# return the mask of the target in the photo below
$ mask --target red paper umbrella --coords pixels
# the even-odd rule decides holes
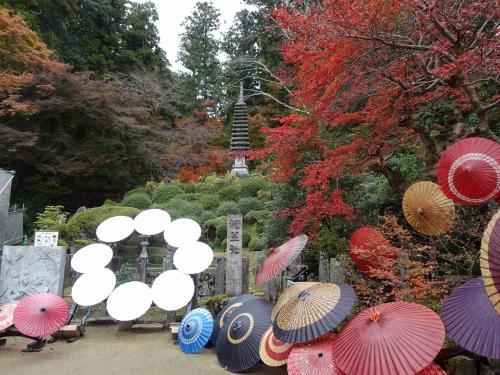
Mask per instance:
[[[395,302],[383,304],[364,310],[346,324],[336,338],[333,348],[333,354],[339,367],[348,374],[365,375],[414,374],[426,367],[433,359],[440,350],[445,338],[445,332],[443,323],[437,314],[430,309],[415,303]]]
[[[261,285],[275,277],[291,263],[300,253],[304,248],[307,243],[308,237],[307,235],[300,235],[283,244],[277,248],[271,249],[270,253],[261,266],[256,276],[256,284]]]
[[[447,375],[447,374],[441,367],[434,363],[432,363],[426,367],[422,370],[417,373],[416,375]]]
[[[271,367],[277,367],[285,365],[287,362],[288,357],[292,348],[293,344],[285,343],[279,340],[274,336],[273,331],[271,326],[262,337],[260,344],[259,351],[260,357],[263,362],[267,365]]]
[[[371,276],[374,276],[374,270],[389,271],[392,267],[395,249],[391,246],[389,242],[379,230],[371,227],[363,227],[358,229],[351,235],[350,242],[350,256],[361,271]]]
[[[439,161],[437,169],[437,175],[439,184],[444,193],[450,198],[455,201],[467,205],[480,205],[496,198],[500,191],[500,145],[493,141],[483,138],[468,138],[455,143],[443,152]]]
[[[18,301],[14,301],[3,305],[0,305],[0,331],[1,331],[9,327],[14,324],[13,318],[14,314],[14,311],[16,307],[19,302]]]
[[[14,322],[17,329],[25,335],[32,337],[42,337],[56,332],[65,325],[68,319],[68,307],[64,299],[56,295],[49,293],[40,293],[28,296],[21,300],[14,312]]]
[[[289,375],[345,375],[338,367],[334,358],[332,349],[335,344],[335,335],[330,333],[314,341],[307,343],[295,345],[292,349],[288,358],[287,370]]]

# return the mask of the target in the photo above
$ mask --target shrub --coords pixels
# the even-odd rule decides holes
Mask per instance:
[[[209,220],[214,219],[218,216],[216,214],[214,211],[205,211],[201,214],[200,218],[200,222],[203,223],[204,223]]]
[[[168,202],[177,195],[185,193],[184,192],[180,187],[173,185],[172,185],[161,183],[155,190],[153,194],[153,201],[156,203],[166,203]]]
[[[239,183],[241,197],[256,197],[259,191],[269,186],[267,180],[261,177],[251,177],[246,179],[241,179]]]
[[[250,224],[255,224],[257,223],[263,225],[265,222],[270,216],[271,215],[269,211],[265,210],[260,210],[258,211],[249,211],[246,215],[245,213],[244,219],[245,223]]]
[[[249,233],[244,231],[243,234],[242,238],[243,242],[243,247],[248,247],[249,244],[252,238],[252,237]]]
[[[221,246],[224,251],[227,249],[227,239],[224,239],[222,242]]]
[[[209,184],[205,183],[196,183],[198,184],[193,184],[194,186],[194,191],[197,193],[204,193],[209,194],[213,193],[213,189]]]
[[[181,185],[183,189],[186,193],[195,193],[195,188],[196,184],[192,183],[185,183]]]
[[[204,222],[203,226],[205,230],[212,225],[216,228],[216,235],[219,240],[223,241],[227,236],[227,217],[225,216],[221,216],[214,219],[208,220]]]
[[[219,205],[219,201],[217,195],[213,194],[200,194],[199,200],[198,200],[201,205],[202,203],[203,208],[207,210],[212,210],[216,209]]]
[[[229,186],[222,189],[218,192],[218,195],[221,201],[237,201],[240,197],[240,192],[238,188],[234,186]]]
[[[129,191],[124,194],[124,198],[129,197],[127,196],[133,195],[137,193],[146,194],[149,196],[149,192],[147,188],[145,187],[140,187],[133,189]]]
[[[177,198],[172,198],[168,203],[164,205],[167,212],[171,215],[173,219],[185,218],[189,218],[199,222],[201,218],[203,211],[202,205],[196,202],[191,202]]]
[[[64,230],[67,218],[70,213],[64,212],[64,207],[59,205],[60,206],[47,206],[42,213],[37,214],[35,222],[36,229],[43,230],[49,230],[60,231]]]
[[[138,208],[127,207],[103,206],[101,207],[93,208],[82,211],[70,218],[66,226],[66,231],[67,239],[74,240],[80,239],[95,238],[95,231],[98,225],[103,221],[114,216],[124,216],[135,217],[140,211]]]
[[[264,250],[266,246],[265,241],[261,236],[254,236],[250,241],[248,247],[250,251],[260,251]]]
[[[263,203],[256,198],[252,197],[245,197],[247,198],[242,198],[238,201],[238,205],[241,213],[244,215],[251,211],[258,211],[263,209]]]
[[[223,203],[217,208],[216,213],[219,216],[226,216],[229,214],[238,214],[241,212],[237,203],[233,201],[228,201]]]
[[[143,192],[136,192],[125,197],[122,202],[122,206],[127,207],[132,207],[140,209],[146,209],[150,207],[152,203],[150,198],[148,194]]]

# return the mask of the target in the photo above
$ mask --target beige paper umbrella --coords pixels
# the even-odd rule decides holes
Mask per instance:
[[[405,193],[403,199],[403,212],[408,222],[414,229],[423,234],[428,235],[439,235],[445,233],[452,227],[455,216],[455,209],[453,201],[445,196],[440,189],[439,185],[426,181],[414,183]]]
[[[489,223],[484,233],[481,246],[480,262],[482,277],[488,296],[497,313],[500,317],[500,210],[498,210]]]
[[[284,289],[282,293],[278,299],[272,311],[271,320],[274,321],[276,316],[282,307],[290,300],[297,297],[302,291],[310,287],[321,283],[317,282],[297,282],[295,283],[291,283],[288,287]]]

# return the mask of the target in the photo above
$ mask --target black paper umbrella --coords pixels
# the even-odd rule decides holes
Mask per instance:
[[[216,347],[218,360],[222,367],[231,372],[239,372],[244,371],[252,367],[259,362],[260,358],[259,348],[261,339],[271,324],[271,314],[273,306],[270,302],[258,299],[247,302],[232,312],[231,318],[223,326],[219,334]]]
[[[213,330],[211,335],[210,342],[214,345],[216,344],[218,335],[220,330],[224,325],[224,324],[232,315],[233,311],[245,303],[258,298],[254,295],[250,294],[245,294],[232,298],[217,315],[214,320]]]

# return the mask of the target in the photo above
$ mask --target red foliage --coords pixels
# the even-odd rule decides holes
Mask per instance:
[[[481,133],[498,140],[489,127],[487,112],[498,108],[499,101],[496,96],[480,95],[481,86],[495,84],[499,69],[497,42],[495,1],[483,0],[457,2],[453,0],[416,1],[412,0],[326,0],[312,4],[295,4],[275,10],[274,17],[289,40],[283,47],[284,60],[289,64],[295,86],[290,96],[296,108],[306,108],[310,114],[300,116],[294,115],[283,118],[281,127],[264,130],[267,136],[266,147],[254,156],[258,158],[274,157],[272,164],[274,179],[287,182],[292,176],[302,176],[299,184],[305,188],[307,196],[304,206],[317,204],[316,208],[294,207],[289,211],[293,218],[291,230],[296,233],[306,230],[314,231],[321,219],[334,215],[351,216],[352,209],[343,203],[337,182],[345,168],[370,169],[386,174],[385,158],[403,144],[421,139],[429,153],[436,153],[435,140],[431,134],[432,129],[418,129],[412,127],[412,114],[425,103],[449,100],[456,106],[455,117],[447,124],[439,124],[444,138],[449,140],[475,133]],[[327,140],[324,133],[341,127],[346,129],[342,137]],[[477,126],[465,128],[465,117],[473,113],[478,117]],[[321,208],[321,203],[330,203],[326,210]]]

